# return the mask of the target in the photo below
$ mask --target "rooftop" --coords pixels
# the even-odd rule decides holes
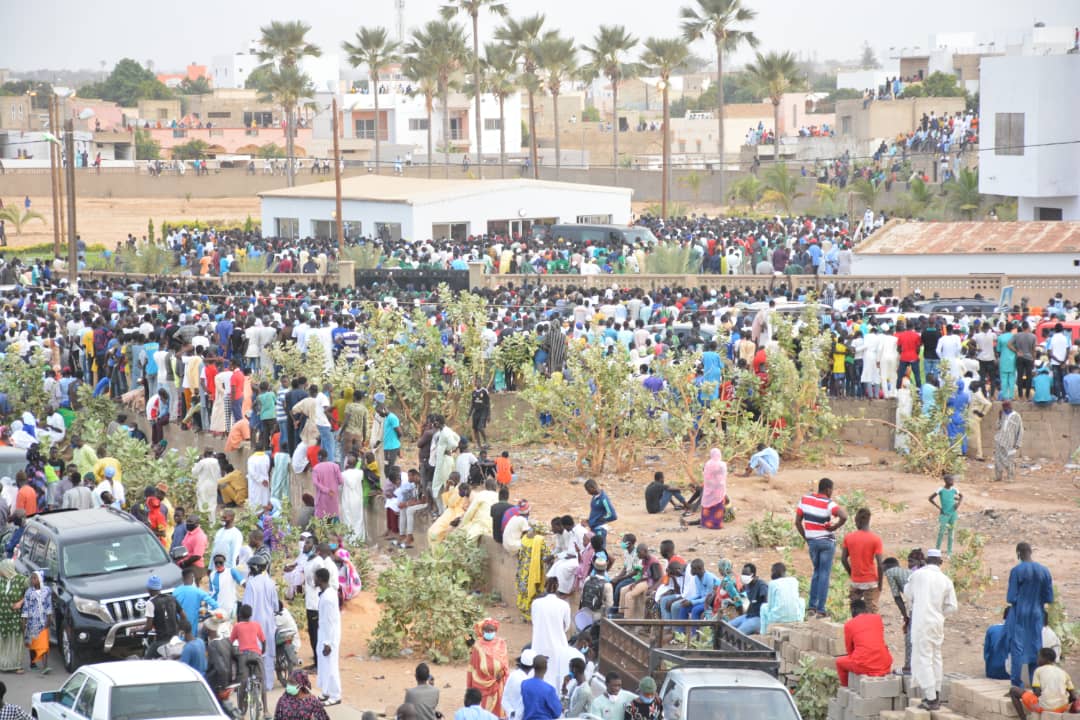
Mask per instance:
[[[919,222],[892,220],[884,228],[857,246],[855,253],[862,255],[937,255],[960,254],[1080,253],[1080,222],[1012,222],[990,221],[968,222]]]
[[[541,190],[571,190],[575,192],[595,192],[632,194],[632,189],[626,188],[524,179],[465,180],[461,179],[434,179],[364,175],[342,180],[342,200],[421,205],[516,189]],[[258,193],[260,198],[292,198],[333,199],[335,195],[334,184],[329,182],[318,182],[290,188],[286,188]]]

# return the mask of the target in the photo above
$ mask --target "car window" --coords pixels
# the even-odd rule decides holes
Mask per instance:
[[[663,696],[663,717],[676,720],[680,717],[680,709],[682,689],[677,683],[671,683],[667,690]]]
[[[725,708],[724,720],[760,720],[765,717],[771,720],[797,720],[797,715],[788,692],[784,689],[754,688],[730,688],[707,687],[703,688],[691,688],[684,717],[688,720],[718,717],[715,711],[719,708]]]
[[[59,574],[59,563],[57,545],[54,540],[49,540],[45,553],[45,565],[47,577],[55,579]]]
[[[92,576],[120,570],[152,567],[170,563],[169,558],[160,542],[149,531],[121,536],[101,538],[65,545],[60,552],[63,571],[66,577]]]
[[[78,698],[78,700],[74,708],[75,712],[86,718],[90,718],[93,714],[94,704],[96,697],[97,684],[94,678],[88,677]]]
[[[67,708],[71,708],[74,706],[78,693],[86,678],[85,674],[77,672],[68,679],[60,690],[57,698],[57,702]]]
[[[110,697],[110,710],[109,717],[115,720],[163,720],[169,718],[183,718],[201,716],[217,716],[219,711],[217,703],[204,684],[196,681],[112,687]]]
[[[41,568],[45,567],[46,555],[46,547],[48,540],[47,536],[42,533],[37,533],[34,537],[31,547],[31,559],[36,567]]]
[[[20,540],[18,548],[20,557],[24,563],[33,563],[32,556],[32,548],[37,536],[37,530],[27,529]]]

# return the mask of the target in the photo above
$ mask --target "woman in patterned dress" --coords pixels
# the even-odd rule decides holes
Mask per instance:
[[[17,572],[13,559],[0,560],[0,672],[14,672],[21,675],[24,671],[22,662],[24,647],[21,613],[22,601],[28,585],[27,578]]]
[[[21,612],[26,647],[29,651],[31,668],[37,668],[40,661],[42,675],[50,673],[48,665],[49,643],[49,625],[53,609],[51,594],[49,587],[42,585],[42,572],[35,572],[30,575],[30,586],[25,590]]]

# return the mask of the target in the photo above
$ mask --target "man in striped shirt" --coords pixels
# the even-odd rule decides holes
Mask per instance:
[[[797,506],[795,521],[797,531],[807,542],[813,569],[808,607],[808,611],[823,617],[827,615],[825,608],[835,550],[835,540],[834,531],[841,527],[847,521],[847,512],[831,499],[833,491],[833,481],[828,478],[823,478],[819,480],[817,492],[804,495]]]

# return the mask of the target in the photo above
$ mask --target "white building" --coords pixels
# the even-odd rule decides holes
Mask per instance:
[[[631,189],[522,179],[488,180],[469,180],[421,179],[391,176],[366,175],[342,180],[342,216],[347,237],[372,236],[416,240],[457,238],[486,233],[507,236],[514,233],[528,234],[533,225],[582,222],[626,225],[631,221]],[[263,230],[280,238],[331,237],[336,236],[334,183],[322,182],[260,193]]]
[[[1036,56],[1008,56],[983,59],[981,68],[979,185],[982,193],[1018,197],[1018,220],[1080,220],[1080,145],[1076,131],[1080,108],[1080,95],[1067,89],[1080,87],[1080,54]]]
[[[214,88],[244,89],[248,76],[257,68],[265,64],[258,56],[259,43],[250,40],[243,49],[231,54],[213,56],[210,71]],[[325,53],[319,57],[305,57],[300,62],[300,67],[311,79],[313,86],[320,91],[326,88],[330,82],[336,90],[340,79],[341,57],[333,53]]]
[[[891,221],[887,226],[856,246],[852,258],[852,275],[955,275],[959,272],[971,274],[1044,275],[1080,275],[1080,222],[927,222]]]
[[[344,117],[343,137],[375,140],[376,127],[382,141],[391,145],[416,147],[416,154],[426,153],[428,120],[424,96],[407,93],[410,88],[408,81],[393,80],[380,83],[378,119],[375,114],[375,97],[369,92],[357,92],[344,95],[341,105]],[[449,93],[448,108],[443,108],[436,97],[431,121],[433,153],[448,146],[452,153],[475,152],[474,102],[473,97],[458,93]],[[498,99],[491,95],[481,95],[482,144],[486,157],[497,157],[500,146],[500,115]],[[506,153],[518,153],[521,148],[521,124],[522,116],[520,96],[515,93],[503,101]],[[449,114],[449,138],[443,139],[443,117]],[[395,160],[384,156],[383,162]]]
[[[857,69],[837,70],[836,89],[849,89],[862,92],[871,88],[876,89],[884,85],[886,80],[899,76],[899,63],[893,62],[879,69]]]

